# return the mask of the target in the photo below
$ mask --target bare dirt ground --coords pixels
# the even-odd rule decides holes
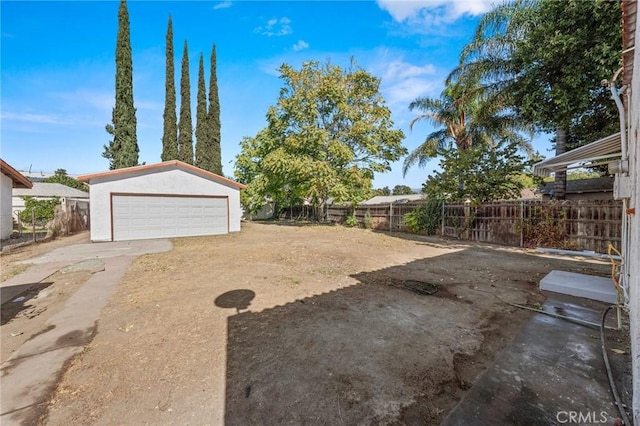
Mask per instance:
[[[98,333],[83,353],[72,361],[49,402],[42,424],[63,425],[157,424],[300,425],[381,424],[390,425],[438,424],[529,317],[530,312],[507,305],[494,296],[512,302],[533,305],[544,300],[536,285],[545,274],[554,269],[606,276],[610,269],[605,262],[537,255],[530,251],[338,227],[247,223],[240,234],[175,240],[172,252],[142,256],[134,262],[99,318]]]

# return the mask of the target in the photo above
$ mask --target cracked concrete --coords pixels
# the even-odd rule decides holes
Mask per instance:
[[[23,273],[0,284],[3,304],[63,268],[89,268],[96,271],[68,300],[63,310],[50,318],[45,329],[23,344],[0,368],[2,383],[0,394],[1,411],[0,422],[3,426],[25,424],[30,424],[40,416],[42,407],[64,369],[64,365],[74,356],[82,352],[84,347],[93,337],[97,331],[97,320],[101,310],[106,305],[112,292],[133,260],[139,255],[172,250],[172,243],[168,240],[147,240],[143,241],[91,244],[80,244],[59,248],[43,255],[24,261],[35,265]],[[97,258],[102,265],[98,265]]]

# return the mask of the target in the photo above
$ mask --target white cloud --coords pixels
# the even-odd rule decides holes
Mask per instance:
[[[441,86],[441,77],[437,75],[435,66],[431,64],[414,64],[406,61],[400,57],[393,58],[389,58],[389,52],[382,51],[376,63],[370,67],[372,73],[381,77],[381,91],[388,104],[393,107],[401,110],[407,108],[409,103],[419,96],[435,96]]]
[[[11,112],[2,112],[0,115],[0,119],[8,121],[21,121],[40,124],[71,124],[69,120],[56,115],[50,114],[17,113]]]
[[[490,10],[496,0],[385,0],[377,0],[377,3],[380,8],[387,11],[397,23],[406,23],[412,25],[416,25],[428,23],[452,22],[464,15],[478,16]]]
[[[404,105],[407,109],[410,103],[417,98],[423,96],[432,96],[435,90],[441,86],[440,82],[433,79],[415,78],[409,78],[404,80],[396,81],[391,84],[383,85],[382,91],[389,105],[396,106],[400,106]]]
[[[212,7],[214,8],[212,9],[216,10],[228,8],[232,6],[232,2],[230,1],[224,1],[222,2],[218,3]]]
[[[91,119],[86,116],[64,114],[66,115],[54,114],[45,114],[25,112],[2,112],[0,115],[0,120],[7,123],[18,122],[41,125],[81,126],[90,125],[95,125],[97,122],[93,119]]]
[[[281,19],[273,18],[268,20],[264,26],[255,27],[254,32],[270,37],[273,36],[283,36],[288,35],[292,33],[291,22],[290,18],[285,17],[279,18]]]
[[[91,108],[105,114],[110,114],[115,102],[115,94],[111,91],[104,91],[85,89],[78,89],[65,92],[52,92],[48,95],[57,100],[59,106],[63,104],[69,108],[81,110],[85,110]]]
[[[418,77],[428,75],[434,75],[436,71],[435,66],[431,64],[421,65],[423,66],[408,63],[398,59],[387,63],[387,68],[383,77],[383,79],[389,79],[400,80],[414,77]]]
[[[300,51],[308,48],[309,46],[309,44],[303,40],[297,40],[299,41],[292,46],[292,47],[294,51]]]

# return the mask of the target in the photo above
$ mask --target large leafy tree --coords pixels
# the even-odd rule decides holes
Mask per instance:
[[[175,82],[172,21],[171,16],[169,16],[166,38],[166,70],[165,93],[165,105],[163,117],[164,120],[163,125],[162,150],[161,157],[162,161],[174,160],[178,158],[177,133],[176,100]]]
[[[210,143],[208,127],[207,104],[206,92],[204,74],[204,63],[203,56],[201,53],[199,62],[198,83],[196,121],[196,143],[195,165],[205,170],[212,171],[212,152]]]
[[[180,115],[178,128],[179,132],[178,137],[178,160],[182,161],[189,164],[193,164],[193,127],[191,117],[190,84],[188,49],[187,41],[185,41],[184,46],[182,62],[180,92],[181,96]]]
[[[211,158],[211,169],[206,169],[222,176],[221,147],[221,132],[220,109],[217,78],[217,66],[216,47],[214,43],[212,49],[210,63],[209,100],[208,122],[209,124],[209,147]]]
[[[556,155],[565,152],[568,142],[576,145],[593,140],[579,131],[587,125],[596,135],[616,126],[602,117],[602,109],[609,110],[608,115],[615,117],[614,106],[600,81],[610,78],[619,66],[621,39],[620,3],[616,1],[584,0],[516,0],[499,6],[483,17],[473,40],[462,52],[460,66],[451,77],[476,78],[483,80],[489,96],[506,100],[519,115],[542,131],[555,132]],[[556,177],[555,194],[558,199],[564,198],[566,183],[566,172],[557,172]]]
[[[439,98],[421,97],[413,101],[409,106],[410,110],[417,110],[421,112],[410,124],[411,128],[418,122],[425,121],[435,126],[435,130],[427,135],[424,142],[411,152],[404,160],[403,172],[406,176],[407,170],[415,165],[422,167],[430,160],[438,155],[438,150],[454,148],[464,151],[469,151],[476,145],[492,146],[498,141],[506,138],[516,143],[520,148],[529,153],[531,152],[530,142],[523,132],[528,130],[528,126],[524,123],[498,99],[492,99],[491,103],[483,99],[478,80],[469,79],[448,83]]]
[[[118,28],[116,48],[115,105],[112,111],[112,123],[106,125],[106,131],[111,135],[112,139],[104,148],[103,156],[109,160],[109,169],[116,169],[138,165],[139,148],[137,143],[136,126],[136,110],[134,106],[133,89],[133,73],[128,10],[125,0],[121,0],[118,15]]]
[[[284,83],[277,104],[269,108],[267,115],[267,126],[254,137],[245,138],[241,143],[241,150],[236,163],[236,177],[247,185],[244,202],[247,207],[254,209],[263,204],[265,198],[270,198],[281,205],[308,199],[321,213],[328,199],[356,203],[370,196],[373,173],[390,171],[390,164],[406,153],[401,143],[404,136],[402,130],[394,129],[390,113],[379,91],[380,80],[352,63],[348,68],[313,61],[304,63],[299,71],[285,64],[279,68],[280,76]]]

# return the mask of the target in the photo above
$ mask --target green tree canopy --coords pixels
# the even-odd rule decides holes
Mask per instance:
[[[186,39],[184,45],[182,61],[180,88],[181,100],[180,111],[180,115],[178,127],[178,160],[182,161],[189,164],[193,164],[194,151],[193,148],[193,126],[191,116],[190,85],[189,66],[188,47]]]
[[[374,190],[374,195],[379,196],[387,196],[391,195],[391,191],[389,187],[388,186],[384,186],[386,187],[375,189]]]
[[[215,43],[212,47],[210,62],[209,100],[208,116],[209,147],[211,159],[210,168],[206,169],[221,176],[223,175],[221,157],[221,133],[220,106],[217,79],[217,69],[216,48]]]
[[[482,92],[478,80],[470,78],[459,80],[453,83],[448,83],[439,98],[419,97],[409,104],[410,111],[417,110],[422,113],[411,121],[411,129],[417,122],[424,121],[436,126],[436,130],[427,135],[424,142],[411,152],[404,160],[403,169],[404,176],[416,164],[421,167],[436,156],[439,149],[455,148],[466,151],[479,144],[491,146],[499,140],[507,138],[513,141],[523,150],[529,153],[532,151],[530,140],[525,135],[530,132],[529,127],[497,98],[493,98],[489,101],[482,98]]]
[[[70,187],[83,191],[88,191],[89,189],[88,185],[74,178],[67,175],[67,171],[64,169],[57,169],[54,173],[54,175],[44,179],[44,182],[49,183],[59,183],[64,185]]]
[[[620,65],[621,32],[620,1],[582,0],[515,0],[496,7],[482,18],[473,41],[462,51],[460,66],[451,74],[450,79],[478,79],[482,81],[489,97],[500,99],[512,107],[518,115],[541,130],[555,132],[556,154],[564,153],[569,144],[576,146],[597,139],[590,135],[601,135],[615,129],[615,122],[605,117],[616,117],[615,107],[601,81],[610,79]],[[566,172],[556,172],[556,195],[563,199],[566,183]],[[589,136],[580,130],[589,128]]]
[[[439,166],[440,171],[435,172],[423,185],[423,192],[427,194],[429,198],[440,199],[456,202],[464,202],[468,200],[475,204],[518,197],[524,185],[520,177],[526,165],[522,156],[518,155],[518,148],[515,142],[506,143],[502,142],[493,147],[479,145],[465,151],[451,148],[439,148],[437,153],[441,160]]]
[[[244,137],[236,163],[236,178],[247,185],[245,203],[252,210],[263,204],[265,198],[270,198],[277,203],[287,203],[308,199],[317,208],[322,208],[328,199],[356,203],[369,197],[374,173],[390,171],[390,163],[397,160],[407,152],[400,144],[404,136],[402,130],[394,129],[390,113],[379,91],[380,80],[352,63],[347,69],[327,63],[305,62],[299,71],[285,64],[279,68],[280,76],[284,83],[277,104],[269,108],[267,115],[267,126],[254,137]]]
[[[138,165],[138,158],[139,148],[137,142],[136,129],[137,125],[133,94],[133,74],[131,44],[130,40],[129,17],[125,0],[121,0],[118,15],[118,28],[115,59],[116,60],[115,95],[115,105],[112,111],[112,123],[106,126],[106,131],[112,136],[112,140],[104,148],[103,156],[109,160],[109,169],[116,169],[134,166]]]
[[[416,193],[408,186],[406,185],[395,185],[393,189],[393,195],[407,195]]]
[[[201,53],[199,62],[198,83],[196,121],[196,129],[195,165],[205,170],[212,171],[212,154],[211,142],[209,136],[209,127],[207,109],[206,89],[204,75],[204,63],[203,56]]]
[[[166,70],[165,93],[165,106],[163,116],[164,120],[163,125],[162,149],[161,160],[164,161],[174,160],[178,158],[177,134],[176,99],[174,62],[172,21],[171,16],[169,18],[166,39]]]

